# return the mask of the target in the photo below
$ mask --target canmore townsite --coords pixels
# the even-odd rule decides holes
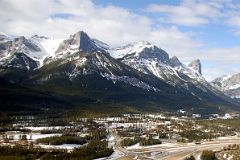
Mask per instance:
[[[0,0],[0,160],[240,160],[240,1],[234,0],[79,0]]]

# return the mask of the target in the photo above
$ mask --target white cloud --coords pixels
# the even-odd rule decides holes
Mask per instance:
[[[51,1],[43,0],[39,2],[32,0],[25,0],[20,6],[18,0],[4,0],[0,2],[1,9],[0,12],[0,20],[1,24],[0,29],[5,32],[14,35],[23,35],[42,34],[56,37],[65,37],[80,30],[84,30],[94,37],[104,38],[115,44],[121,40],[128,41],[136,40],[136,37],[130,35],[135,35],[141,33],[145,33],[150,31],[150,20],[147,18],[130,12],[124,9],[112,6],[101,7],[94,5],[91,1],[83,0],[73,0],[69,1],[67,0]],[[72,15],[72,17],[65,19],[58,15],[67,14]]]
[[[231,74],[238,73],[240,72],[240,65],[239,61],[240,57],[239,50],[240,52],[240,47],[234,47],[232,48],[220,48],[206,49],[199,52],[198,57],[202,60],[203,64],[203,74],[207,80],[212,80],[217,77],[219,77],[223,75],[227,75]]]
[[[203,72],[204,70],[203,74],[206,79],[206,80],[211,81],[218,77],[220,77],[224,75],[230,75],[234,74],[239,73],[240,67],[233,64],[234,65],[228,64],[222,65],[214,64],[216,65],[207,66],[203,66]],[[233,68],[231,70],[231,72],[229,72],[229,68]],[[213,61],[209,62],[207,63],[213,63],[211,62]]]
[[[207,24],[209,23],[210,19],[216,18],[221,16],[221,14],[220,10],[223,6],[223,4],[218,1],[209,1],[189,0],[185,0],[179,5],[165,5],[153,4],[148,7],[148,11],[151,12],[161,13],[164,14],[165,18],[166,21],[173,24],[188,26],[195,26]]]
[[[97,6],[90,1],[84,0],[70,0],[72,1],[65,0],[51,1],[43,0],[39,2],[32,0],[25,0],[20,6],[18,0],[2,0],[0,3],[1,8],[0,13],[0,24],[1,22],[0,30],[12,35],[23,35],[30,36],[34,34],[40,34],[52,37],[66,37],[80,30],[84,30],[92,37],[94,37],[113,45],[119,45],[123,43],[127,43],[136,41],[145,40],[152,42],[173,53],[177,50],[183,52],[190,52],[190,50],[199,45],[198,42],[193,41],[188,33],[181,32],[177,27],[163,28],[165,27],[152,28],[152,23],[156,23],[153,20],[145,16],[133,13],[125,9],[110,5],[102,7],[103,6]],[[71,16],[65,19],[60,16],[66,14]]]
[[[215,61],[215,63],[228,64],[239,64],[239,68],[240,66],[239,59],[240,61],[240,55],[239,50],[240,52],[240,47],[234,47],[232,48],[220,48],[208,49],[200,52],[203,52],[199,54],[200,58],[204,60],[208,60]]]
[[[180,31],[179,30],[177,27],[171,27],[167,29],[159,29],[155,31],[152,31],[147,37],[149,41],[154,43],[158,46],[162,47],[164,49],[171,55],[176,55],[180,57],[183,57],[187,59],[191,59],[193,58],[192,55],[198,48],[202,46],[202,43],[192,39],[190,33],[184,33]]]
[[[234,15],[236,16],[231,17],[228,22],[229,24],[235,26],[239,26],[240,28],[240,16]]]

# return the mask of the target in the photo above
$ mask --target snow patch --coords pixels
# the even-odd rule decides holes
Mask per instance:
[[[112,74],[112,75],[105,73],[101,73],[101,76],[107,78],[108,80],[111,79],[113,81],[114,85],[117,81],[124,82],[133,86],[144,89],[150,91],[160,92],[160,90],[158,88],[151,86],[148,84],[137,79],[133,77],[125,76],[117,76]]]
[[[149,42],[143,41],[139,41],[141,42],[137,42],[135,43],[129,44],[125,46],[114,48],[108,49],[108,51],[112,57],[118,59],[118,58],[122,58],[126,55],[135,53],[135,57],[136,56],[146,48],[153,48],[154,46],[155,45],[151,45]]]

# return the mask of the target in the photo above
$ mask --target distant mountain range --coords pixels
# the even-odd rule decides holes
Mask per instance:
[[[148,111],[175,111],[178,109],[185,109],[194,112],[201,112],[205,113],[216,112],[222,112],[228,110],[240,110],[240,105],[237,100],[232,99],[233,95],[224,91],[225,82],[216,80],[209,84],[202,75],[202,72],[200,60],[195,60],[187,66],[180,62],[176,56],[170,58],[167,52],[156,46],[144,41],[139,42],[117,47],[112,47],[105,43],[89,37],[85,32],[79,31],[65,40],[59,39],[56,40],[41,36],[36,35],[30,38],[21,37],[13,38],[4,35],[0,35],[0,76],[3,81],[8,81],[9,86],[12,82],[19,87],[25,87],[32,92],[36,92],[47,93],[48,97],[44,102],[45,106],[58,106],[58,102],[61,102],[60,106],[65,103],[69,108],[76,107],[87,109],[91,106],[102,108],[107,110],[109,106],[120,106],[121,110],[128,109]],[[24,102],[23,100],[14,101],[9,98],[9,102],[2,100],[2,105],[7,105],[17,103],[21,106],[31,105],[31,101]],[[22,95],[22,92],[9,91],[5,88],[4,92],[14,97]],[[57,103],[53,103],[57,98]],[[29,96],[35,94],[26,94]],[[239,83],[239,75],[237,78]],[[228,89],[233,90],[229,86]]]
[[[240,73],[232,75],[227,75],[217,78],[211,82],[213,83],[212,84],[219,89],[224,93],[234,99],[240,100]]]

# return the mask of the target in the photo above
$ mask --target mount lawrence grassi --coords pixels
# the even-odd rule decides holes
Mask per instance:
[[[240,104],[206,81],[202,74],[201,64],[200,60],[195,60],[188,65],[182,64],[176,56],[170,58],[167,52],[156,46],[144,41],[133,43],[118,47],[113,47],[101,41],[91,38],[84,31],[80,31],[72,35],[67,39],[52,39],[42,36],[35,35],[30,38],[22,37],[13,38],[6,35],[0,35],[0,62],[1,98],[0,102],[3,110],[11,109],[16,110],[26,109],[27,110],[39,110],[57,107],[67,109],[74,108],[102,110],[110,111],[114,110],[129,111],[175,111],[179,109],[185,109],[193,112],[206,113],[211,113],[222,112],[228,110],[235,111],[240,109]]]

